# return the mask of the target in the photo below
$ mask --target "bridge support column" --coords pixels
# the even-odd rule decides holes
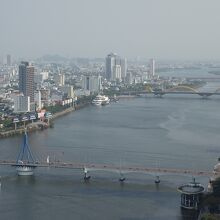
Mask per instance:
[[[157,177],[156,175],[155,184],[159,184],[160,183],[160,179],[158,175]]]
[[[88,174],[88,171],[85,167],[84,169],[84,180],[87,181],[92,177]]]
[[[33,166],[23,165],[19,165],[16,167],[17,173],[19,176],[32,176],[34,173],[34,168]]]
[[[120,182],[124,182],[126,178],[124,176],[121,172],[120,174],[119,182],[120,180]]]
[[[15,165],[17,172],[19,176],[29,176],[33,175],[34,171],[34,168],[38,167],[37,166],[35,162],[35,160],[30,149],[28,144],[28,140],[26,128],[25,127],[23,141],[23,145],[21,146],[20,151],[18,155],[17,160]],[[24,122],[25,124],[25,121]]]

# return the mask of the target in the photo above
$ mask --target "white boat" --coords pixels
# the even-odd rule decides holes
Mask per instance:
[[[102,105],[106,105],[110,103],[110,100],[108,96],[102,96]]]
[[[110,100],[108,97],[103,95],[104,96],[100,95],[98,95],[95,97],[96,98],[92,100],[92,104],[96,105],[97,106],[109,104]]]
[[[94,105],[99,106],[102,104],[102,96],[101,95],[97,95],[95,98],[95,99],[92,100],[92,104]]]

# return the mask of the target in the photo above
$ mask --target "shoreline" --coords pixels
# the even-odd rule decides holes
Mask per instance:
[[[27,124],[27,128],[28,132],[32,132],[46,129],[54,127],[53,126],[53,121],[57,119],[58,118],[70,113],[71,112],[79,110],[91,104],[89,103],[83,103],[75,106],[69,107],[64,110],[53,114],[52,118],[50,119],[51,123],[49,124],[45,122],[39,121]],[[4,131],[0,132],[0,139],[6,138],[17,135],[20,135],[24,133],[24,127],[20,127],[20,128],[8,130],[9,131]],[[130,99],[139,98],[140,96],[133,94],[131,95],[118,95],[117,98],[123,100]],[[203,87],[204,86],[197,86],[196,89]]]
[[[38,121],[36,122],[30,123],[26,125],[28,132],[41,131],[42,131],[45,129],[52,128],[51,124],[45,123],[47,122]],[[54,114],[51,119],[51,123],[52,122],[58,118],[70,113],[74,111],[80,110],[80,109],[85,107],[89,104],[88,103],[84,103],[86,104],[77,105],[74,107],[70,107],[60,112],[54,113]],[[21,128],[5,131],[0,132],[0,139],[6,138],[17,135],[22,135],[24,132],[24,127],[21,127]]]

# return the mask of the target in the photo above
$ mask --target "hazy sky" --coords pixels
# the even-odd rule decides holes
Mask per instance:
[[[15,57],[37,57],[46,54],[58,54],[70,57],[105,57],[107,53],[112,51],[129,58],[133,58],[138,56],[148,58],[153,57],[157,59],[220,59],[220,0],[0,0],[0,55],[3,56],[8,53]]]

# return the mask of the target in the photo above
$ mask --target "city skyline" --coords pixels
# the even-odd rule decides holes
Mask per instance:
[[[122,56],[132,60],[137,57],[149,59],[153,56],[155,59],[198,60],[205,60],[220,59],[218,40],[220,33],[217,28],[220,17],[218,10],[220,3],[216,0],[209,2],[202,2],[198,0],[191,1],[161,0],[156,1],[148,0],[131,1],[119,0],[106,1],[96,0],[90,1],[86,0],[82,1],[76,0],[72,1],[68,0],[62,1],[57,0],[37,1],[31,1],[23,0],[19,1],[10,0],[6,1],[2,1],[2,12],[0,16],[0,20],[2,29],[0,39],[0,45],[1,49],[0,56],[5,56],[10,53],[14,58],[28,58],[33,59],[41,56],[45,54],[58,54],[68,57],[104,57],[111,52],[116,52]]]

